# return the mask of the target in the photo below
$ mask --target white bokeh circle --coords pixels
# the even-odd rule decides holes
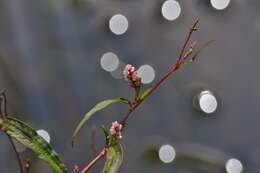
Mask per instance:
[[[122,73],[124,69],[126,64],[124,62],[120,61],[119,60],[119,64],[117,69],[111,72],[110,73],[113,78],[118,79],[123,79],[124,78],[123,73]]]
[[[218,10],[222,10],[226,8],[227,8],[230,3],[230,0],[210,0],[210,2],[212,6],[213,7]]]
[[[129,25],[128,22],[127,18],[123,15],[121,14],[118,14],[114,15],[110,18],[109,23],[109,27],[112,33],[117,34],[115,35],[120,35],[124,34],[127,30]]]
[[[174,0],[166,0],[163,4],[161,8],[161,12],[163,16],[166,20],[172,21],[177,19],[180,16],[181,12],[181,7],[178,1]]]
[[[106,52],[108,53],[103,54],[100,60],[100,64],[103,70],[104,69],[106,71],[112,72],[112,71],[116,70],[119,64],[119,60],[117,55],[116,54],[111,52]]]
[[[162,145],[159,150],[159,158],[162,162],[166,163],[170,163],[175,159],[176,153],[176,152],[173,146],[166,144],[168,145]]]
[[[239,160],[235,158],[232,158],[227,161],[225,166],[227,173],[242,173],[243,169],[243,165],[242,164]]]
[[[201,92],[199,100],[199,105],[201,110],[205,113],[210,114],[215,112],[218,106],[218,103],[216,98],[211,92],[207,91],[202,91],[204,92]]]
[[[41,130],[37,130],[37,134],[43,138],[46,142],[50,143],[50,136],[48,132],[46,130],[40,129]]]
[[[155,76],[155,71],[153,67],[149,65],[142,65],[142,67],[141,65],[137,71],[138,76],[141,77],[141,82],[144,84],[148,84],[152,82],[154,80]]]

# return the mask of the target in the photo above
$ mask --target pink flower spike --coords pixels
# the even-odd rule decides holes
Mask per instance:
[[[130,85],[135,88],[140,86],[141,82],[141,78],[138,75],[137,70],[136,72],[135,67],[129,64],[127,64],[124,69],[123,71],[123,75],[126,81],[128,81],[129,85]]]
[[[133,65],[127,64],[124,69],[123,72],[123,74],[126,80],[128,77],[129,76],[135,71],[135,67],[131,66]]]
[[[117,139],[121,139],[122,138],[121,131],[123,127],[122,124],[121,124],[116,121],[114,122],[113,122],[111,127],[110,128],[110,134],[116,136]]]

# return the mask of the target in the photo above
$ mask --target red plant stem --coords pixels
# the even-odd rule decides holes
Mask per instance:
[[[127,113],[124,117],[123,115],[122,121],[121,119],[120,124],[124,125],[122,126],[125,127],[125,124],[127,120],[130,115],[135,109],[136,108],[137,108],[139,104],[140,106],[140,102],[136,102],[136,105],[130,105]]]
[[[4,90],[0,92],[0,115],[2,119],[5,119],[7,115],[7,100],[5,92],[5,88]],[[23,166],[23,162],[21,157],[17,150],[13,140],[12,141],[12,137],[7,134],[6,134],[11,145],[15,153],[17,160],[20,170],[20,173],[24,173]],[[1,108],[2,104],[2,100],[3,102],[3,113]]]
[[[185,50],[187,46],[193,32],[196,31],[196,27],[199,21],[199,19],[198,18],[190,29],[189,33],[182,48],[178,59],[176,63],[171,70],[164,75],[155,85],[151,87],[146,97],[147,97],[153,92],[169,77],[179,69],[181,65],[184,55]],[[143,100],[142,100],[138,102],[132,108],[131,106],[128,112],[123,118],[121,122],[121,124],[123,124],[124,125],[132,112],[140,105]],[[188,53],[187,56],[189,55]]]
[[[17,161],[19,165],[20,171],[22,173],[24,173],[22,159],[16,148],[16,147],[12,139],[8,134],[7,136],[8,138],[14,151],[16,155]]]
[[[193,33],[193,32],[197,30],[196,26],[198,25],[200,19],[198,18],[194,23],[190,29],[189,33],[183,45],[178,59],[176,63],[169,72],[166,73],[155,85],[150,88],[149,92],[148,92],[146,97],[147,97],[153,92],[169,77],[177,71],[180,67],[183,60],[185,50],[190,40]],[[132,112],[144,101],[142,100],[138,101],[140,102],[136,102],[134,106],[130,107],[128,112],[123,118],[121,122],[121,124],[123,124],[124,125]],[[191,54],[187,54],[188,57]]]
[[[183,60],[183,56],[186,48],[191,38],[192,33],[197,30],[196,27],[199,22],[199,19],[197,19],[192,26],[182,48],[178,59],[176,63],[171,69],[171,70],[166,73],[160,80],[151,87],[150,88],[147,94],[143,100],[135,100],[134,103],[130,104],[127,114],[124,116],[120,122],[123,126],[124,127],[126,123],[131,114],[145,99],[147,97],[155,91],[161,84],[178,70],[181,66]],[[97,161],[101,159],[102,157],[106,155],[107,149],[105,146],[101,151],[84,169],[81,173],[87,173],[87,171],[91,169]],[[124,128],[121,130],[123,131]]]
[[[179,69],[180,65],[179,63],[175,63],[177,64],[168,72],[153,86],[150,88],[149,92],[146,97],[147,97],[159,87],[164,81]],[[120,123],[123,125],[125,125],[126,122],[131,114],[143,101],[142,99],[141,101],[137,102],[134,106],[129,108],[129,110],[125,116],[123,118]]]
[[[176,63],[176,65],[167,73],[152,87],[151,88],[147,96],[148,96],[154,91],[169,77],[175,72],[179,69],[180,65],[181,64]],[[105,153],[103,152],[108,150],[107,149],[105,146],[98,155],[87,165],[81,173],[87,173],[94,165],[94,164],[104,156],[106,155],[106,151]],[[120,123],[123,125],[125,125],[126,122],[131,114],[142,102],[141,100],[140,102],[136,102],[138,103],[133,106],[130,106],[128,112],[123,118]]]
[[[184,52],[190,39],[193,32],[197,30],[196,26],[198,25],[200,19],[198,18],[194,23],[192,27],[191,27],[187,38],[186,39],[185,43],[184,43],[180,53],[179,57],[177,61],[177,63],[180,63],[183,57]]]
[[[175,66],[161,78],[155,85],[151,87],[148,94],[146,95],[148,96],[158,88],[164,81],[177,71],[180,67],[180,63],[178,61]]]
[[[94,166],[96,162],[100,160],[103,156],[105,156],[107,152],[107,148],[105,148],[107,147],[103,148],[99,154],[84,168],[81,172],[82,173],[86,173]]]

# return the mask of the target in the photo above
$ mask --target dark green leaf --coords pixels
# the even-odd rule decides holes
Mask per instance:
[[[37,133],[33,128],[21,121],[10,117],[8,117],[2,121],[0,125],[1,129],[2,130],[16,140],[30,149],[35,153],[36,153],[38,157],[46,161],[55,173],[67,173],[66,167],[65,166],[60,160],[57,154],[45,140],[40,136]]]
[[[120,167],[122,163],[123,159],[123,150],[121,145],[120,144],[117,144],[113,145],[108,148],[107,157],[104,168],[103,167],[102,173],[116,173]]]
[[[130,102],[126,99],[122,98],[115,98],[117,99],[113,99],[105,100],[99,103],[93,107],[90,111],[85,114],[83,118],[77,126],[75,130],[74,131],[72,138],[72,145],[74,144],[76,137],[78,133],[83,126],[92,116],[92,115],[101,110],[105,108],[111,104],[120,102],[123,103],[127,104]]]

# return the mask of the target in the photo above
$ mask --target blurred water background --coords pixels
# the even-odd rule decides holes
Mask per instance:
[[[130,121],[122,142],[125,150],[125,158],[120,172],[180,173],[225,172],[225,160],[233,157],[239,159],[243,164],[245,172],[258,172],[260,167],[260,91],[259,66],[260,2],[256,0],[231,0],[230,4],[227,9],[220,11],[215,10],[210,4],[210,0],[179,0],[182,10],[179,18],[171,22],[164,20],[160,13],[163,0],[152,1],[148,0],[23,0],[0,0],[0,88],[7,88],[9,114],[28,122],[36,129],[44,129],[48,131],[51,137],[51,143],[71,170],[72,164],[78,164],[81,168],[91,160],[90,133],[92,125],[97,125],[97,150],[104,145],[103,135],[99,127],[103,123],[107,125],[123,115],[127,108],[122,105],[114,105],[103,111],[93,118],[80,134],[75,148],[71,149],[70,140],[73,129],[84,113],[96,103],[104,99],[119,97],[132,97],[131,91],[124,80],[115,78],[110,73],[103,70],[100,65],[100,59],[105,52],[114,52],[122,62],[132,64],[138,67],[144,64],[151,65],[155,71],[155,80],[164,74],[174,63],[186,35],[188,28],[197,17],[201,16],[200,30],[194,34],[194,38],[199,44],[212,39],[216,41],[200,57],[199,61],[182,69],[145,102],[134,114]],[[217,112],[211,115],[206,115],[193,109],[192,98],[202,89],[208,89],[215,92],[219,100],[219,106]],[[15,173],[19,171],[17,163],[6,136],[2,133],[0,137],[0,172],[7,173]],[[167,164],[154,160],[157,156],[152,150],[163,144],[171,144],[180,155],[191,155],[193,159],[180,159]],[[110,32],[108,27],[109,17],[120,12],[127,17],[129,24],[127,32],[123,35],[117,36]],[[47,164],[37,158],[28,151],[24,151],[23,157],[30,157],[33,163],[32,172],[43,173],[51,172]],[[99,162],[92,172],[100,172],[103,163]],[[212,166],[208,162],[220,162],[219,166]]]

